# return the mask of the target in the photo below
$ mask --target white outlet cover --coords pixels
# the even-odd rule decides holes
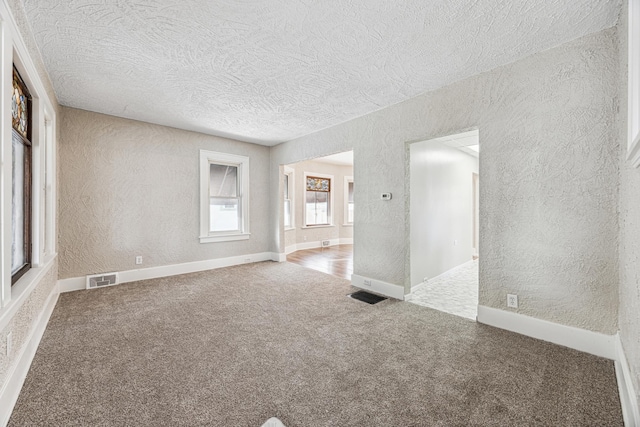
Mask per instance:
[[[507,306],[511,308],[518,308],[518,296],[513,294],[507,294]]]

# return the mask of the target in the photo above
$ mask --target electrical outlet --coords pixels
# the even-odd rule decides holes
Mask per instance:
[[[9,356],[11,352],[12,348],[12,332],[9,332],[7,336],[6,347],[6,355]]]
[[[305,241],[307,241],[307,236],[303,236],[303,241],[307,242]]]
[[[143,262],[143,257],[141,256],[136,256],[135,260],[135,264],[137,265],[141,265]]]
[[[518,308],[518,296],[513,294],[507,294],[507,307],[514,308]]]
[[[364,280],[364,285],[367,286],[371,286],[371,280],[367,279]]]

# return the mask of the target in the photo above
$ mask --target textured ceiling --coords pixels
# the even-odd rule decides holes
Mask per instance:
[[[68,106],[268,145],[272,145],[326,128],[573,39],[615,25],[622,0],[492,0],[389,1],[385,0],[181,0],[22,0],[60,103]]]

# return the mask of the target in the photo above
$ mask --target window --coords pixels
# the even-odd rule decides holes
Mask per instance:
[[[31,97],[25,84],[14,66],[13,73],[12,116],[12,232],[11,259],[11,275],[13,284],[31,268],[32,235],[31,230],[31,208],[32,204],[31,195],[32,172],[31,113]]]
[[[200,155],[201,189],[201,225],[200,242],[204,243],[248,239],[249,235],[248,207],[249,181],[249,158],[247,157],[201,150]]]
[[[331,206],[331,182],[333,177],[327,176],[310,176],[305,175],[306,188],[305,195],[305,226],[332,225]]]
[[[353,182],[353,177],[349,176],[345,176],[345,217],[345,225],[352,225],[354,221],[354,202],[353,189],[354,191]]]
[[[294,227],[294,212],[293,205],[294,183],[294,173],[293,169],[285,166],[284,171],[284,180],[283,184],[284,192],[284,225],[285,229],[289,229]]]

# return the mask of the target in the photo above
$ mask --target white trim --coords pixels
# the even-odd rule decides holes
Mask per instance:
[[[619,333],[615,337],[615,343],[616,357],[615,367],[618,386],[623,416],[625,426],[631,427],[636,426],[640,426],[640,411],[638,405],[638,396],[634,388],[632,376],[624,351]]]
[[[632,165],[636,167],[640,166],[640,57],[640,0],[628,0],[628,114],[627,159],[631,161]]]
[[[285,254],[287,255],[296,251],[297,251],[297,245],[295,244],[288,246],[285,247]]]
[[[267,261],[271,261],[275,257],[280,258],[279,254],[274,255],[271,251],[252,254],[242,255],[224,258],[213,259],[161,266],[117,272],[119,280],[119,284],[170,276],[215,269],[220,268],[243,264]],[[86,276],[58,280],[61,293],[79,290],[84,290],[86,286]]]
[[[296,221],[295,220],[296,215],[295,204],[295,170],[289,166],[283,165],[283,177],[284,175],[288,176],[288,180],[289,188],[288,188],[290,207],[290,218],[291,222],[289,226],[284,227],[285,231],[294,230]],[[283,200],[283,210],[284,208],[284,199]],[[284,190],[282,196],[284,197]],[[283,217],[283,223],[284,221],[284,215]]]
[[[8,422],[23,385],[39,344],[58,299],[59,295],[57,286],[56,284],[48,297],[43,309],[38,318],[34,323],[25,344],[22,347],[14,365],[8,370],[5,382],[0,390],[0,425],[5,426]]]
[[[227,242],[225,241],[244,240],[249,239],[250,235],[249,224],[249,207],[250,199],[249,195],[250,189],[249,185],[250,169],[249,157],[225,153],[210,151],[201,149],[199,152],[200,174],[200,243]],[[209,187],[210,179],[210,164],[220,164],[238,167],[237,181],[238,179],[238,196],[240,200],[241,208],[239,223],[240,229],[236,231],[224,232],[210,232],[210,191]]]
[[[401,300],[404,300],[404,287],[386,282],[359,275],[353,274],[351,278],[352,285],[361,289],[378,293],[390,297]],[[369,285],[365,284],[365,281],[371,284]]]
[[[9,303],[0,313],[0,331],[3,331],[8,326],[15,315],[31,293],[53,266],[56,262],[56,256],[52,256],[42,267],[32,268],[15,284],[12,291],[14,298]]]
[[[347,221],[348,217],[348,207],[349,203],[348,196],[349,196],[348,191],[348,184],[354,182],[353,176],[344,176],[343,195],[343,203],[344,207],[343,212],[343,226],[353,226],[353,222],[350,223]]]
[[[285,262],[286,260],[286,254],[284,253],[271,252],[271,260],[275,262]]]
[[[478,322],[549,342],[612,360],[617,359],[614,345],[614,336],[595,332],[551,322],[516,313],[480,305],[478,305]]]
[[[332,224],[324,224],[322,225],[318,225],[302,226],[299,228],[304,229],[308,229],[325,228],[329,228],[336,227],[336,225]]]
[[[301,250],[320,248],[322,247],[322,240],[319,241],[305,242],[290,245],[285,247],[285,254],[289,254]],[[329,247],[337,245],[342,245],[353,244],[353,238],[341,238],[337,239],[336,238],[332,239],[322,239],[325,240],[329,240],[330,242]]]
[[[223,234],[212,236],[200,236],[199,239],[200,243],[205,243],[224,242],[228,241],[249,240],[251,233],[238,233],[236,234]]]

